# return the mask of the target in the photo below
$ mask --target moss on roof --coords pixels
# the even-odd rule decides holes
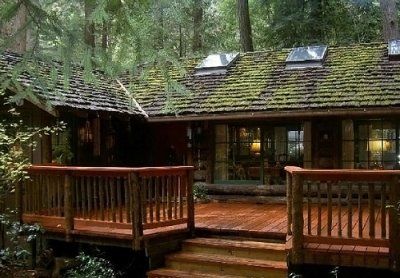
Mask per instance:
[[[199,76],[195,75],[195,67],[202,59],[188,59],[183,62],[183,72],[175,65],[163,70],[154,68],[148,70],[143,79],[135,79],[130,84],[131,91],[138,102],[150,116],[157,116],[195,114],[211,114],[256,111],[268,111],[343,108],[400,106],[400,63],[388,61],[386,44],[376,43],[355,45],[343,47],[329,47],[326,60],[322,68],[286,69],[285,61],[290,49],[243,53],[233,66],[224,74],[207,75]],[[168,90],[168,84],[181,84],[184,90]]]

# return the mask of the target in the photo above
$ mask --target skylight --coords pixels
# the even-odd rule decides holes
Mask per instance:
[[[388,44],[388,54],[390,59],[396,58],[394,59],[400,59],[400,40],[390,40]]]
[[[310,46],[293,48],[289,54],[286,60],[286,64],[288,69],[296,68],[317,67],[321,67],[327,53],[327,45],[321,45],[319,46]]]
[[[196,74],[198,75],[209,74],[221,73],[225,73],[228,68],[236,61],[239,56],[239,53],[223,53],[219,54],[212,54],[203,60],[200,64],[196,66]]]

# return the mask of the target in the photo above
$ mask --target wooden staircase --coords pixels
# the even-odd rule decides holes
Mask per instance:
[[[148,272],[148,277],[183,277],[187,278],[206,277],[287,277],[287,269],[285,243],[280,243],[238,239],[210,238],[195,238],[186,240],[182,243],[182,251],[172,254],[166,256],[166,267],[154,270]]]

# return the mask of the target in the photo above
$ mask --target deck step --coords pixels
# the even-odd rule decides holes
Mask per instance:
[[[239,278],[244,276],[223,275],[219,274],[213,274],[201,272],[193,271],[185,271],[173,269],[165,268],[161,268],[159,269],[153,270],[147,273],[147,277],[150,278],[170,278],[174,277],[179,278],[214,278],[218,277],[223,278]]]
[[[150,271],[147,277],[185,277],[189,278],[202,277],[269,277],[273,278],[287,277],[288,270],[287,269],[285,244],[276,242],[263,241],[259,241],[241,238],[225,238],[213,237],[211,238],[196,238],[183,241],[182,246],[182,251],[168,255],[165,257],[166,267],[161,269]]]
[[[166,265],[171,268],[180,270],[191,271],[199,271],[209,273],[228,275],[235,275],[257,277],[287,277],[287,269],[286,262],[282,262],[265,260],[261,260],[233,257],[216,255],[210,256],[210,254],[202,254],[188,253],[180,252],[182,253],[173,254],[166,257]]]
[[[281,243],[256,241],[241,239],[234,239],[236,240],[217,238],[195,238],[184,241],[183,246],[183,251],[195,253],[201,253],[239,257],[254,259],[260,259],[276,261],[286,261],[286,255],[285,244]]]

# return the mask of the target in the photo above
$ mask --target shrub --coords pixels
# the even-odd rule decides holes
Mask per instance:
[[[118,277],[111,263],[105,259],[93,256],[90,256],[84,253],[80,253],[76,258],[77,262],[77,266],[67,271],[65,277],[68,278],[113,278]]]
[[[193,195],[195,200],[207,200],[209,199],[207,194],[208,192],[207,187],[206,189],[206,184],[202,182],[197,182],[193,184]]]

